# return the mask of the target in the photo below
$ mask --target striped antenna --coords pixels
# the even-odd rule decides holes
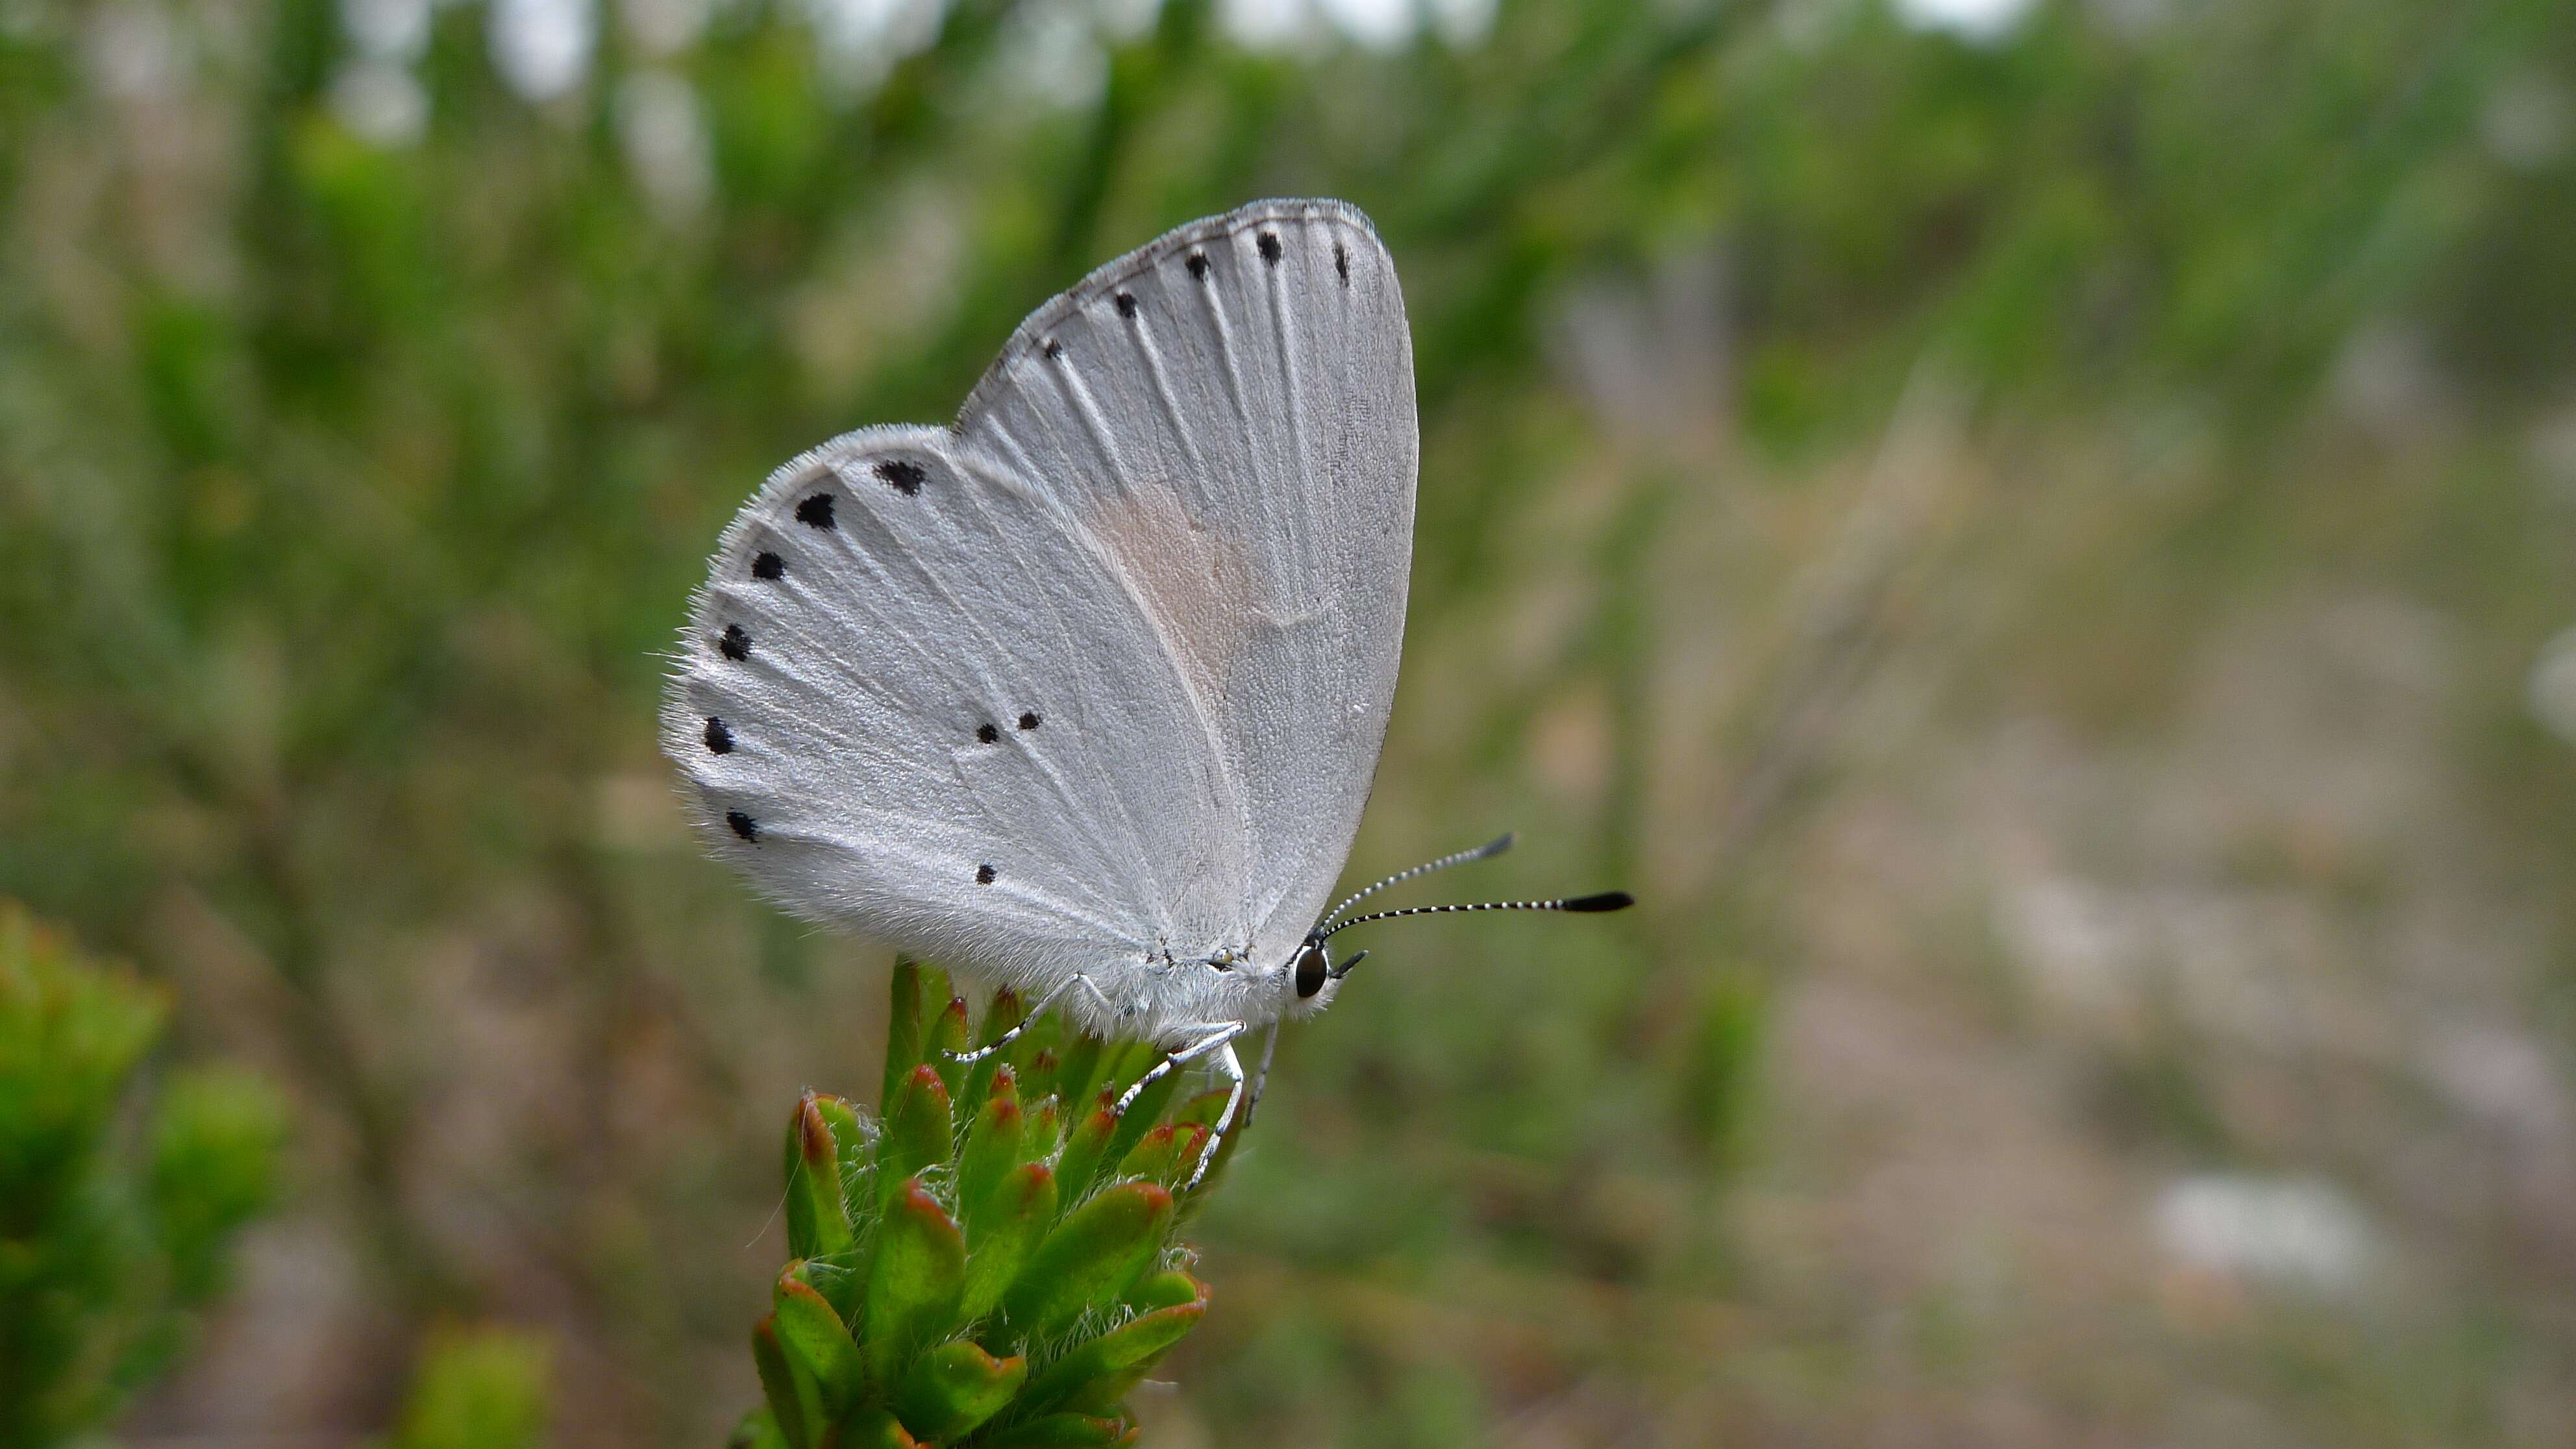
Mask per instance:
[[[1498,902],[1423,906],[1361,915],[1320,930],[1312,939],[1321,940],[1350,927],[1376,921],[1426,914],[1504,910],[1527,910],[1596,913],[1623,910],[1634,904],[1634,898],[1623,890],[1553,900]]]
[[[1508,831],[1496,839],[1478,847],[1440,858],[1391,875],[1356,892],[1336,905],[1318,922],[1314,939],[1330,934],[1332,923],[1353,905],[1373,894],[1429,873],[1453,866],[1492,858],[1508,850],[1514,842],[1514,833]]]

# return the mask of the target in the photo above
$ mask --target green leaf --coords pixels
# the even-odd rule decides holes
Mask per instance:
[[[1018,994],[1003,987],[992,997],[976,1036],[978,1047],[992,1047],[1004,1035],[1025,1020],[1025,1012]],[[1008,1052],[996,1049],[972,1065],[957,1096],[957,1111],[970,1115],[979,1112],[997,1072],[1009,1068]]]
[[[1061,1099],[1048,1095],[1038,1099],[1027,1111],[1024,1135],[1025,1150],[1032,1160],[1054,1156],[1062,1139],[1063,1113]]]
[[[1139,1280],[1128,1296],[1128,1304],[1141,1313],[1203,1300],[1207,1293],[1206,1285],[1187,1272],[1175,1269],[1148,1275]]]
[[[1005,1298],[1005,1318],[1024,1334],[1043,1337],[1062,1331],[1089,1309],[1114,1304],[1158,1252],[1175,1204],[1171,1193],[1156,1183],[1125,1183],[1102,1192],[1062,1221],[1042,1242]]]
[[[1166,1124],[1147,1132],[1121,1161],[1116,1174],[1121,1179],[1136,1178],[1159,1182],[1168,1187],[1176,1187],[1194,1167],[1206,1143],[1208,1128],[1194,1124]]]
[[[961,1321],[972,1322],[991,1312],[1017,1277],[1054,1218],[1059,1196],[1056,1175],[1044,1163],[1027,1163],[1013,1169],[971,1206],[967,1223],[970,1254],[959,1312]]]
[[[775,1314],[762,1319],[753,1330],[753,1357],[776,1428],[791,1449],[814,1449],[825,1423],[821,1391],[813,1376],[797,1365],[786,1352],[779,1337]]]
[[[1182,1070],[1175,1068],[1141,1089],[1119,1118],[1101,1159],[1102,1170],[1116,1167],[1154,1126],[1181,1084]]]
[[[1055,1046],[1047,1043],[1032,1044],[1032,1040],[1038,1033],[1034,1031],[1022,1039],[1014,1053],[1014,1068],[1019,1074],[1024,1095],[1033,1100],[1053,1095],[1059,1090],[1060,1056]]]
[[[871,1408],[851,1417],[835,1440],[832,1449],[919,1449],[919,1442],[894,1414],[882,1408]]]
[[[954,1056],[966,1050],[970,1039],[968,1007],[963,997],[952,997],[928,1027],[925,1041],[924,1060],[937,1071],[948,1094],[952,1099],[960,1092],[967,1067]]]
[[[790,1271],[778,1279],[773,1292],[775,1336],[792,1363],[809,1373],[819,1389],[826,1416],[836,1419],[856,1402],[865,1384],[859,1350],[842,1318],[821,1293]]]
[[[959,1157],[956,1198],[961,1207],[979,1202],[1005,1174],[1027,1160],[1023,1115],[1019,1105],[1014,1074],[1005,1067],[992,1078],[991,1089],[967,1133],[967,1141]]]
[[[956,996],[950,974],[941,967],[925,963],[922,967],[924,1041],[928,1042],[930,1031],[947,1002]]]
[[[892,1100],[886,1125],[878,1145],[877,1180],[881,1211],[897,1194],[905,1182],[948,1160],[952,1147],[952,1120],[948,1088],[933,1067],[925,1063],[913,1068]]]
[[[1026,1411],[1040,1412],[1061,1408],[1092,1412],[1114,1412],[1125,1395],[1162,1356],[1200,1321],[1208,1307],[1203,1295],[1193,1301],[1148,1312],[1072,1350],[1030,1384],[1020,1403]]]
[[[1177,1124],[1196,1124],[1213,1128],[1222,1114],[1231,1092],[1230,1088],[1221,1086],[1188,1099],[1171,1114],[1170,1121]]]
[[[813,1094],[814,1105],[833,1136],[845,1193],[855,1174],[864,1171],[870,1156],[868,1150],[874,1141],[875,1125],[864,1120],[855,1105],[847,1099],[836,1095]]]
[[[1066,1103],[1087,1102],[1098,1089],[1098,1079],[1106,1046],[1100,1038],[1086,1033],[1075,1038],[1069,1046],[1059,1053],[1059,1065],[1056,1075],[1055,1093]]]
[[[965,1277],[965,1242],[961,1231],[915,1177],[901,1184],[882,1221],[867,1280],[861,1326],[861,1350],[869,1378],[877,1384],[895,1384],[905,1363],[920,1346],[946,1338],[952,1328]]]
[[[1008,1054],[1012,1065],[1021,1077],[1024,1091],[1036,1096],[1052,1089],[1055,1072],[1060,1061],[1066,1033],[1061,1014],[1050,1013],[1029,1021]]]
[[[810,1090],[804,1094],[791,1118],[787,1156],[786,1224],[791,1256],[808,1258],[844,1252],[852,1245],[854,1235],[843,1194],[839,1144],[818,1094]]]
[[[863,1283],[854,1252],[825,1259],[808,1259],[792,1263],[787,1271],[820,1294],[845,1324],[858,1321]]]
[[[1011,1402],[1027,1374],[1027,1360],[1018,1356],[997,1358],[973,1342],[959,1340],[931,1350],[917,1359],[895,1392],[894,1403],[904,1422],[921,1436],[938,1441],[954,1440],[979,1426]]]
[[[1124,1419],[1106,1419],[1070,1413],[1045,1416],[1008,1428],[981,1442],[978,1449],[1103,1449],[1120,1444],[1127,1436],[1130,1427]]]
[[[1121,1093],[1141,1078],[1148,1069],[1163,1059],[1166,1054],[1151,1041],[1121,1040],[1110,1044],[1104,1051],[1098,1085]]]
[[[997,989],[989,1002],[979,1033],[979,1045],[993,1045],[1011,1031],[1022,1026],[1029,1019],[1025,1004],[1015,990],[1006,986]]]
[[[924,967],[909,958],[898,956],[891,977],[887,1048],[879,1103],[892,1104],[902,1083],[923,1060],[926,988]],[[938,999],[945,999],[944,987]]]
[[[1065,1204],[1080,1203],[1085,1192],[1105,1163],[1107,1150],[1117,1131],[1119,1119],[1114,1110],[1114,1099],[1105,1088],[1093,1102],[1090,1110],[1073,1128],[1058,1160],[1057,1168]]]

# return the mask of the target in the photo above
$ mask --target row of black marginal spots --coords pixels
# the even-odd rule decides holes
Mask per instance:
[[[908,497],[917,495],[927,480],[927,472],[919,463],[904,459],[886,459],[873,464],[872,472],[897,492]],[[837,528],[835,498],[829,491],[818,491],[800,499],[792,512],[798,523],[829,533]],[[786,559],[774,550],[760,550],[753,556],[749,577],[758,582],[779,582],[785,577]],[[738,660],[745,656],[728,649],[728,657]]]
[[[1284,246],[1276,232],[1262,231],[1256,238],[1257,249],[1264,265],[1278,267],[1285,258]],[[1204,251],[1192,250],[1185,258],[1185,267],[1194,281],[1206,282],[1211,272],[1212,264]],[[1350,276],[1348,252],[1345,245],[1337,240],[1334,245],[1334,261],[1337,277],[1344,286],[1348,285]],[[1133,298],[1123,293],[1116,298],[1122,317],[1136,315]]]
[[[1257,236],[1257,247],[1265,264],[1275,267],[1284,260],[1284,247],[1276,233],[1264,231]],[[1184,259],[1186,268],[1193,280],[1205,283],[1211,274],[1212,264],[1204,251],[1192,250]],[[1134,293],[1120,289],[1111,296],[1119,317],[1132,320],[1139,315],[1141,304]],[[1342,285],[1348,287],[1350,279],[1349,259],[1346,245],[1336,240],[1333,251],[1336,273]],[[1061,360],[1065,352],[1063,344],[1055,338],[1046,338],[1041,345],[1042,355],[1049,361]]]

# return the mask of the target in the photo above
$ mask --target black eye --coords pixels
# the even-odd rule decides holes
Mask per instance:
[[[1295,991],[1300,1000],[1312,998],[1323,988],[1328,976],[1328,966],[1323,949],[1318,945],[1308,945],[1300,953],[1295,964]]]

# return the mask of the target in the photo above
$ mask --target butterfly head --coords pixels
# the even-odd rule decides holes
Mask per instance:
[[[1344,976],[1368,954],[1364,950],[1336,963],[1322,934],[1319,930],[1306,938],[1283,974],[1281,989],[1286,998],[1284,1014],[1300,1017],[1316,1014],[1330,1004]]]

